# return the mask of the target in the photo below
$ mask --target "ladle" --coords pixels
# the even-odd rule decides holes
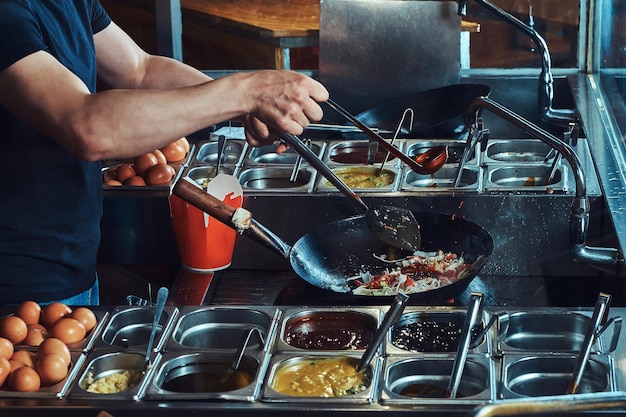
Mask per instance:
[[[150,365],[150,357],[156,334],[158,330],[159,326],[160,319],[165,306],[169,291],[166,287],[161,287],[157,293],[157,297],[154,316],[150,335],[146,351],[146,354],[143,372],[147,371]]]
[[[218,382],[216,386],[221,386],[227,382],[238,369],[240,365],[242,359],[251,337],[253,333],[256,333],[262,346],[265,342],[263,336],[260,330],[255,327],[251,327],[247,332],[243,334],[233,361],[228,369]]]
[[[377,142],[386,150],[409,166],[414,172],[424,175],[431,174],[439,170],[445,163],[447,159],[447,155],[448,151],[447,146],[438,146],[430,149],[419,155],[417,155],[412,158],[404,154],[397,148],[393,146],[378,134],[371,129],[342,107],[331,99],[328,99],[326,103],[337,112],[364,132],[370,138]]]
[[[611,298],[610,294],[600,293],[596,302],[593,314],[583,341],[573,374],[568,387],[566,394],[577,394],[579,390],[583,374],[591,352],[592,347],[597,337],[602,321],[606,318]]]
[[[472,336],[471,332],[477,321],[479,313],[481,309],[483,297],[482,293],[472,293],[471,296],[460,339],[448,387],[446,394],[448,398],[454,399],[456,397],[462,376]]]
[[[358,373],[367,368],[370,363],[392,324],[396,321],[397,317],[401,314],[409,298],[405,293],[398,293],[394,299],[394,301],[390,309],[385,315],[382,323],[375,333],[371,341],[368,345],[356,369]]]
[[[405,208],[386,206],[370,209],[356,193],[345,184],[330,168],[295,135],[285,133],[281,135],[282,140],[306,160],[316,170],[345,195],[357,203],[365,212],[368,225],[381,241],[404,250],[414,251],[419,249],[421,244],[421,237],[419,225],[411,211]]]

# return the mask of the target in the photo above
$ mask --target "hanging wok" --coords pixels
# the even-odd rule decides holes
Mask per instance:
[[[364,272],[378,273],[391,266],[375,257],[384,254],[401,258],[411,253],[393,248],[380,241],[368,226],[365,216],[361,215],[326,224],[303,236],[291,247],[255,220],[251,219],[249,227],[241,232],[288,259],[293,269],[299,277],[315,287],[357,298],[386,298],[381,296],[351,295],[351,285],[348,279]],[[420,293],[410,294],[411,301],[432,303],[449,299],[463,292],[472,280],[485,264],[493,249],[493,238],[483,227],[457,216],[432,212],[419,211],[413,212],[421,228],[422,241],[420,250],[433,252],[439,250],[462,255],[466,263],[472,264],[462,279],[446,286]],[[174,185],[172,192],[179,197],[231,227],[236,228],[233,222],[234,209],[183,178]]]
[[[415,115],[411,130],[402,127],[399,137],[445,139],[456,139],[461,137],[467,132],[466,117],[466,112],[473,99],[482,96],[487,97],[491,91],[490,86],[479,84],[456,84],[415,93],[383,103],[356,115],[357,119],[366,125],[373,126],[383,130],[395,131],[405,110],[410,107]]]

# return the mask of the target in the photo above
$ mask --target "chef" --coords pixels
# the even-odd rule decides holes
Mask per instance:
[[[77,0],[33,1],[8,0],[0,2],[0,156],[0,191],[3,196],[0,206],[0,304],[32,300],[43,303],[57,300],[76,305],[97,304],[96,256],[100,240],[99,224],[102,213],[101,160],[130,158],[158,149],[184,136],[220,122],[237,118],[243,121],[248,142],[255,147],[273,142],[278,131],[300,134],[310,121],[321,120],[322,111],[318,103],[328,99],[328,92],[321,84],[301,74],[287,71],[262,71],[236,74],[215,80],[184,64],[169,58],[147,54],[114,23],[97,0]],[[107,88],[96,92],[97,79]]]

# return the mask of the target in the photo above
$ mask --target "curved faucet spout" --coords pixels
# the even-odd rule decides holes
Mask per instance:
[[[562,126],[566,126],[571,122],[575,121],[576,115],[574,109],[555,109],[552,107],[554,94],[554,82],[552,74],[551,61],[551,57],[546,43],[542,36],[532,27],[526,24],[504,10],[485,0],[474,0],[480,5],[498,17],[517,28],[528,36],[534,41],[540,52],[542,64],[538,88],[538,96],[539,108],[542,119],[546,122]],[[458,14],[464,16],[466,13],[467,0],[459,0]]]
[[[586,238],[589,221],[589,203],[586,188],[586,178],[579,159],[574,150],[571,146],[505,107],[491,99],[484,97],[478,97],[471,102],[467,111],[470,126],[476,126],[480,117],[481,110],[486,109],[543,142],[560,153],[568,163],[571,168],[576,183],[575,197],[570,210],[569,236],[570,242],[570,254],[574,261],[592,266],[602,271],[618,274],[619,268],[623,261],[617,249],[612,248],[590,247],[586,245]]]

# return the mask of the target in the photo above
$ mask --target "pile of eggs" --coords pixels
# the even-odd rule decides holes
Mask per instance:
[[[71,356],[68,344],[81,342],[97,323],[96,315],[88,307],[77,307],[73,309],[63,303],[55,302],[43,307],[33,301],[26,301],[17,306],[13,314],[0,318],[0,388],[23,392],[37,391],[43,386],[51,386],[65,379],[71,366]]]
[[[190,145],[187,138],[183,137],[159,149],[152,151],[126,162],[121,163],[106,170],[103,175],[103,183],[110,186],[135,186],[158,185],[166,184],[171,181],[176,173],[176,169],[170,164],[181,162],[186,157],[190,150]]]

